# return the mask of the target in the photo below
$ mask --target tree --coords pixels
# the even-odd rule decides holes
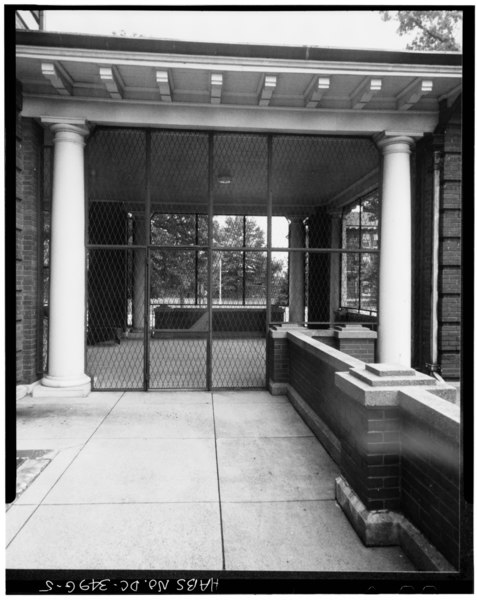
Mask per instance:
[[[151,240],[154,245],[172,247],[166,250],[154,250],[151,255],[151,294],[153,298],[160,298],[166,302],[178,302],[183,305],[185,299],[193,303],[196,299],[196,294],[200,294],[206,282],[206,258],[204,252],[185,249],[190,246],[207,244],[207,215],[160,213],[154,213],[151,220]]]
[[[190,303],[198,300],[200,305],[204,299],[203,293],[207,286],[207,257],[204,251],[187,249],[188,246],[208,246],[207,215],[160,213],[154,213],[151,220],[151,240],[154,245],[174,247],[167,249],[154,249],[151,254],[151,296],[168,303]],[[252,216],[226,216],[224,221],[214,220],[213,229],[213,242],[215,247],[244,248],[243,250],[227,250],[214,253],[213,273],[214,301],[221,297],[225,303],[241,304],[246,303],[265,304],[267,263],[265,232]],[[272,295],[274,303],[287,304],[288,280],[281,260],[271,259]],[[259,251],[250,251],[250,247],[260,249]]]
[[[260,302],[265,300],[266,264],[266,254],[262,252],[254,252],[228,251],[222,253],[220,269],[221,273],[222,294],[227,299],[234,302],[242,302],[245,296],[246,300],[254,300]],[[214,233],[215,237],[215,243],[219,246],[242,247],[265,248],[265,237],[263,231],[253,218],[240,216],[227,216],[224,225]]]
[[[452,10],[448,11],[430,10],[424,10],[422,11],[380,11],[384,21],[397,20],[399,24],[397,31],[398,35],[403,35],[414,32],[415,38],[405,47],[409,50],[459,51],[461,50],[461,45],[458,39],[459,31],[463,16],[462,11]]]

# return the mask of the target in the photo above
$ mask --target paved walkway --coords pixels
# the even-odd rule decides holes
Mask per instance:
[[[7,510],[7,567],[25,569],[115,569],[287,571],[411,571],[415,569],[399,548],[365,548],[334,500],[334,480],[339,470],[285,397],[272,397],[266,392],[126,392],[95,392],[85,399],[34,399],[27,397],[18,402],[18,451],[27,457],[29,451],[50,450],[43,457],[43,469]]]

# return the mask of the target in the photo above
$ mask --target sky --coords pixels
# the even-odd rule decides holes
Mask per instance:
[[[178,40],[283,45],[344,47],[353,48],[405,49],[408,39],[397,35],[395,22],[383,22],[378,10],[359,10],[351,11],[333,10],[313,10],[312,6],[294,11],[280,10],[277,5],[271,10],[246,10],[245,5],[241,11],[224,10],[199,10],[191,8],[187,10],[164,10],[152,11],[143,9],[132,11],[122,10],[116,5],[109,10],[85,10],[78,6],[67,11],[45,10],[45,30],[50,31],[75,32],[103,35],[109,35],[123,31],[129,36],[134,34],[146,37]]]

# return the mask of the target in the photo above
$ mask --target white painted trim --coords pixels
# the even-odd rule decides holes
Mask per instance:
[[[22,116],[34,118],[47,118],[53,116],[61,118],[80,118],[95,124],[149,127],[209,129],[235,131],[253,131],[316,134],[371,135],[387,130],[433,132],[438,123],[438,112],[392,111],[360,111],[329,109],[311,110],[300,108],[292,108],[221,105],[178,103],[161,103],[159,108],[157,101],[141,101],[102,99],[72,98],[25,95],[23,105]]]
[[[17,58],[24,58],[54,61],[68,61],[135,66],[143,66],[161,69],[190,69],[230,71],[243,72],[257,72],[290,73],[329,76],[339,74],[346,74],[366,76],[391,75],[396,76],[462,78],[462,67],[450,65],[425,65],[373,63],[297,60],[210,56],[198,55],[194,56],[176,54],[149,53],[68,48],[41,47],[18,45],[16,54]]]
[[[41,71],[44,78],[49,81],[58,94],[65,96],[72,95],[73,83],[70,76],[65,73],[64,69],[62,69],[57,65],[53,63],[41,63]]]

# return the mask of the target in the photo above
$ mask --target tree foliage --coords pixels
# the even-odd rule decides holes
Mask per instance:
[[[462,11],[454,10],[439,10],[407,11],[380,11],[384,21],[397,20],[399,25],[397,31],[399,35],[414,33],[415,37],[407,46],[408,50],[458,51],[460,51],[461,47],[458,37],[458,30],[462,20]]]
[[[200,250],[185,249],[193,245],[206,246],[208,242],[206,215],[184,214],[165,214],[155,213],[152,218],[151,239],[154,245],[175,247],[167,250],[156,249],[152,254],[151,287],[152,297],[168,302],[191,303],[198,300],[200,304],[206,302],[207,274],[207,252]],[[224,303],[241,304],[265,304],[267,263],[265,237],[265,232],[253,217],[227,216],[223,222],[214,221],[213,230],[214,247],[244,248],[245,250],[228,250],[214,253],[214,261],[212,267],[214,292],[213,297],[215,302],[220,298]],[[284,302],[284,289],[287,284],[286,274],[280,261],[272,260],[271,267],[274,290],[281,293],[280,298]],[[245,248],[260,248],[264,251],[247,251]]]

